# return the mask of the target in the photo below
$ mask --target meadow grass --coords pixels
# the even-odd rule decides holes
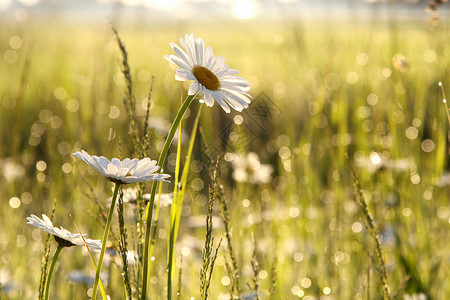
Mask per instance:
[[[149,156],[156,160],[179,106],[182,86],[162,56],[172,53],[168,43],[191,31],[203,39],[250,83],[255,105],[242,113],[225,114],[217,104],[212,108],[203,108],[199,123],[204,141],[198,135],[193,153],[175,250],[173,289],[181,293],[181,299],[199,298],[206,293],[200,278],[204,257],[206,226],[212,226],[211,247],[222,238],[207,291],[210,300],[231,295],[243,299],[294,299],[382,299],[384,282],[375,260],[377,245],[364,223],[366,217],[355,200],[350,164],[354,165],[359,179],[360,191],[377,226],[391,294],[397,298],[423,293],[430,299],[450,298],[449,273],[449,233],[448,181],[441,180],[448,171],[448,122],[438,82],[442,81],[444,88],[449,86],[449,52],[445,51],[450,33],[445,23],[433,30],[418,22],[385,22],[377,20],[373,22],[332,24],[307,23],[263,24],[218,24],[214,27],[189,23],[179,27],[125,25],[116,27],[127,51],[139,130],[143,130],[150,87],[154,76],[149,116]],[[30,20],[27,24],[4,23],[0,28],[0,116],[2,123],[0,134],[1,183],[0,240],[2,297],[9,299],[37,299],[46,237],[40,230],[26,225],[25,218],[31,214],[50,213],[56,198],[54,223],[71,229],[71,213],[83,233],[94,239],[101,239],[111,194],[111,184],[71,157],[71,152],[89,148],[89,153],[111,157],[129,157],[136,152],[132,124],[123,103],[129,89],[121,71],[121,53],[108,24],[79,26]],[[68,248],[53,273],[52,292],[60,299],[83,299],[93,283],[71,283],[67,276],[76,269],[92,277],[95,273],[84,251]],[[170,236],[170,205],[160,208],[150,271],[148,293],[152,299],[163,299],[167,293],[167,247]],[[124,289],[122,257],[117,256],[104,263],[106,293],[114,299],[123,299],[139,286],[139,264],[128,263],[129,280]],[[234,181],[231,162],[236,153],[257,152],[261,163],[273,165],[272,181],[256,184]],[[133,204],[123,203],[123,214],[127,240],[121,240],[117,216],[113,221],[110,240],[116,248],[137,249],[139,233]],[[193,102],[184,118],[184,133],[189,135],[200,104]],[[165,171],[173,174],[177,160],[175,144],[169,153]],[[211,188],[217,197],[213,212],[217,219],[206,222]],[[211,179],[217,154],[221,154],[216,183]],[[162,192],[173,192],[173,185],[163,184]],[[185,141],[180,151],[185,154],[189,144]],[[104,208],[102,218],[96,201]],[[148,194],[151,185],[147,184],[142,188]]]

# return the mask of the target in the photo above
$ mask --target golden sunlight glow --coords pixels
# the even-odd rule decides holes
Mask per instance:
[[[148,6],[155,7],[161,9],[169,9],[174,7],[182,2],[182,0],[147,0],[145,1]]]
[[[27,6],[32,6],[36,5],[39,1],[40,3],[40,0],[19,0],[19,2]]]
[[[232,15],[238,19],[247,19],[251,18],[255,16],[257,10],[257,6],[255,2],[251,0],[236,0],[233,4],[231,10],[232,8]]]
[[[4,9],[8,8],[8,7],[10,4],[12,0],[0,0],[0,10],[4,10]]]
[[[121,0],[120,2],[126,5],[135,6],[139,5],[140,3],[141,5],[141,0]]]

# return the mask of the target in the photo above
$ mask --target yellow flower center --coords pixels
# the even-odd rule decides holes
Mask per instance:
[[[127,177],[132,177],[132,176],[129,172],[124,176]]]
[[[210,90],[214,91],[219,89],[220,85],[219,79],[217,78],[215,74],[208,69],[204,67],[200,66],[196,66],[198,67],[194,67],[193,72],[194,75],[199,82],[205,87]]]

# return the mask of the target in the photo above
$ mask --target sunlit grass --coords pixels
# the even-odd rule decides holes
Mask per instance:
[[[380,21],[368,26],[347,23],[339,25],[291,24],[239,26],[223,24],[213,29],[207,26],[188,24],[181,28],[171,28],[116,25],[128,52],[138,116],[143,121],[152,75],[156,75],[149,122],[158,128],[151,135],[150,158],[158,157],[180,102],[181,84],[173,80],[173,73],[162,56],[171,53],[169,43],[185,33],[193,32],[207,41],[217,55],[225,55],[228,66],[235,66],[250,83],[256,104],[261,103],[261,92],[266,95],[273,113],[271,118],[243,111],[243,122],[234,113],[226,116],[217,104],[207,113],[202,112],[200,123],[208,145],[224,153],[218,180],[222,183],[230,211],[233,244],[241,274],[240,285],[244,292],[249,292],[246,282],[253,286],[252,260],[255,236],[259,267],[259,290],[268,295],[272,283],[270,277],[273,260],[277,257],[277,291],[274,299],[330,295],[337,299],[367,299],[368,290],[372,299],[382,298],[380,278],[368,255],[374,255],[374,246],[364,227],[363,218],[354,200],[350,170],[345,156],[348,152],[361,180],[361,187],[381,233],[391,291],[404,287],[397,295],[425,293],[433,299],[449,298],[448,274],[449,222],[448,187],[439,180],[448,171],[447,118],[438,81],[448,90],[449,52],[445,49],[450,34],[442,28],[430,31],[424,24],[400,23],[396,26]],[[1,161],[0,248],[2,292],[12,299],[37,298],[41,261],[45,235],[26,226],[25,216],[50,212],[56,197],[55,224],[70,224],[70,213],[92,238],[100,239],[103,227],[91,192],[107,210],[111,189],[110,184],[86,168],[74,168],[73,151],[82,148],[110,157],[119,157],[119,139],[124,158],[134,151],[128,118],[122,102],[125,88],[119,62],[120,52],[107,24],[74,28],[64,24],[44,25],[38,21],[24,26],[5,24],[0,29],[0,117],[2,121],[0,156]],[[178,258],[183,255],[182,298],[199,297],[209,179],[201,141],[198,137],[185,196],[175,255],[176,268],[180,267]],[[80,270],[91,277],[95,276],[87,255],[70,248],[53,273],[52,290],[67,299],[84,299],[92,284],[67,284],[67,275],[73,270]],[[164,299],[167,279],[167,247],[169,236],[170,207],[161,207],[149,283],[149,294]],[[232,180],[232,166],[225,154],[257,152],[261,164],[272,164],[274,170],[271,183],[254,184]],[[216,261],[209,291],[211,300],[227,294],[231,281],[224,265],[231,262],[224,238]],[[104,290],[115,299],[123,296],[121,269],[105,263],[103,269],[110,275]],[[216,203],[213,234],[217,242],[223,236],[224,226]],[[190,132],[199,104],[193,103],[185,120],[186,133]],[[126,222],[130,248],[133,249],[136,227],[133,222]],[[165,169],[173,174],[176,158],[173,146]],[[406,161],[405,169],[392,168],[392,161]],[[230,124],[235,124],[229,138],[224,133]],[[118,238],[118,224],[113,221],[112,231]],[[125,216],[135,208],[125,203]],[[84,179],[95,188],[92,192]],[[186,154],[187,141],[181,150]]]

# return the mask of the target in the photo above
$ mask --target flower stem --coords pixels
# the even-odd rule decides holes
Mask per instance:
[[[110,229],[115,205],[119,189],[121,184],[119,183],[115,183],[115,187],[113,197],[111,203],[109,212],[107,220],[102,241],[102,246],[98,264],[93,288],[92,299],[95,300],[97,292],[99,279],[100,279],[100,274],[102,266],[104,256],[106,248],[106,245]]]
[[[150,234],[153,209],[157,186],[157,182],[153,182],[152,187],[150,199],[146,211],[145,218],[146,226],[144,246],[143,273],[143,277],[141,299],[146,299],[147,297],[148,274],[149,250]],[[163,166],[169,149],[173,139],[174,135],[185,112],[195,98],[195,95],[188,95],[184,101],[177,114],[164,144],[163,148],[158,161],[158,165],[161,171]]]
[[[58,244],[58,246],[54,254],[49,271],[46,283],[45,291],[44,296],[45,294],[45,300],[48,300],[49,298],[49,290],[52,277],[55,265],[56,265],[56,261],[57,261],[64,246]]]

